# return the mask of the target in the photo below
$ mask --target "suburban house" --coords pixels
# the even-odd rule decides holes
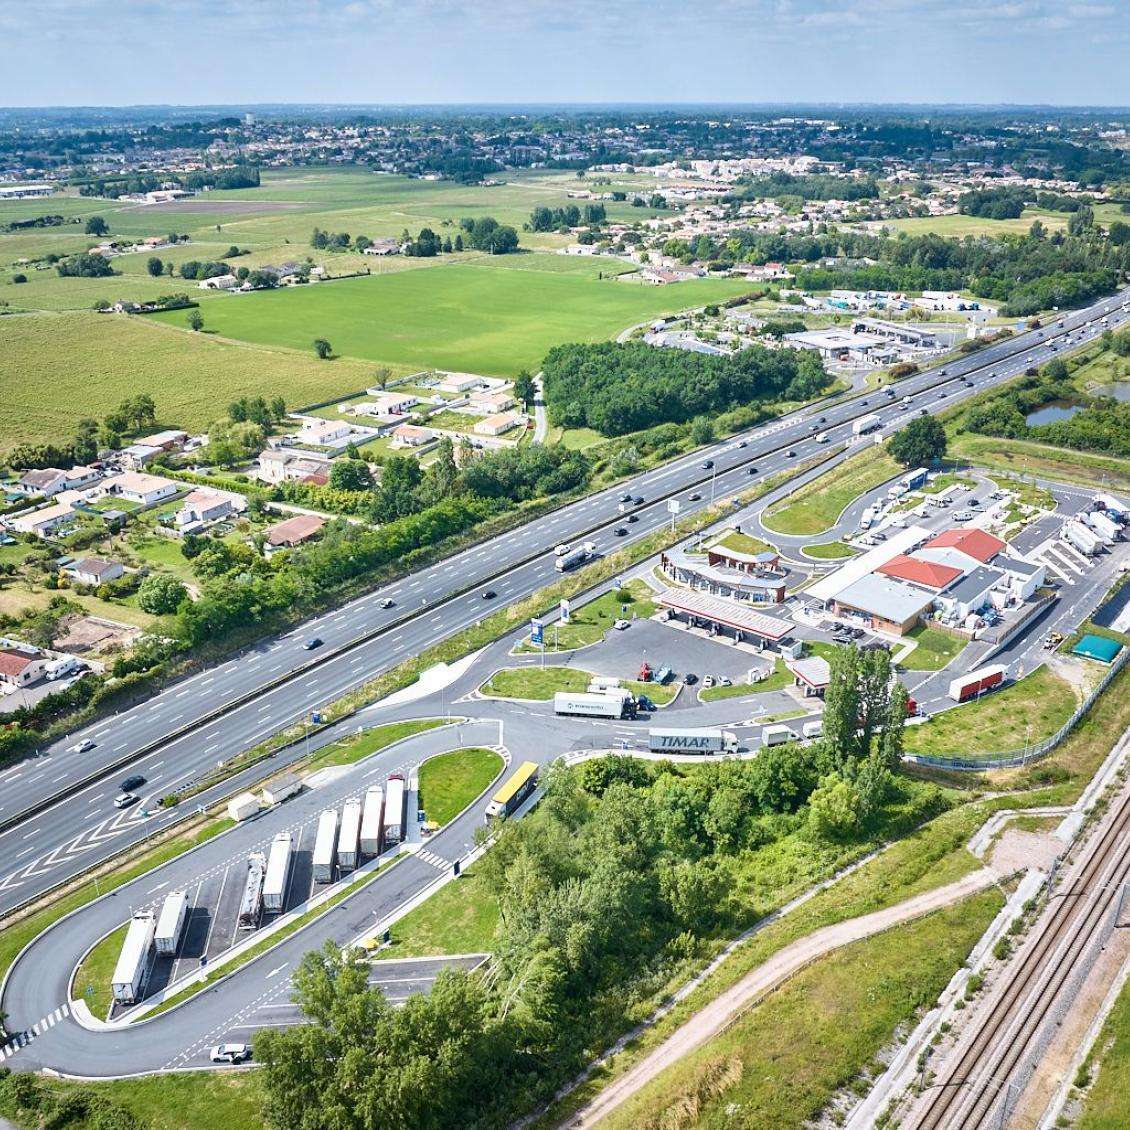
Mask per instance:
[[[340,421],[333,421],[317,419],[305,419],[298,433],[294,437],[298,443],[309,444],[315,446],[340,446],[346,444],[353,430],[350,424]]]
[[[367,394],[375,398],[371,401],[359,403],[345,410],[374,417],[401,415],[406,413],[419,402],[419,397],[414,394],[384,392],[378,389],[367,389]]]
[[[188,433],[183,431],[170,429],[139,438],[136,442],[140,444],[167,452],[173,452],[181,450],[188,439]]]
[[[60,502],[53,505],[41,508],[31,513],[6,519],[6,525],[11,529],[46,539],[62,525],[74,518],[74,510],[69,502]]]
[[[638,273],[637,278],[652,285],[665,285],[679,281],[674,272],[662,268],[652,267],[644,267]]]
[[[15,493],[31,496],[41,496],[49,499],[64,490],[82,489],[98,482],[102,473],[93,467],[77,466],[67,470],[52,468],[27,471],[21,477],[11,488]]]
[[[446,392],[468,394],[478,389],[489,389],[489,383],[485,378],[473,374],[448,372],[443,373],[438,385],[439,389]]]
[[[174,496],[180,490],[178,483],[163,477],[136,471],[127,471],[106,480],[102,485],[102,494],[117,497],[146,506],[150,506]]]
[[[44,676],[48,661],[47,657],[37,652],[29,653],[11,646],[0,647],[0,682],[14,688],[24,687],[35,683]]]
[[[407,447],[416,447],[425,445],[433,440],[435,433],[427,428],[409,424],[400,424],[390,433],[395,445]]]
[[[319,534],[326,523],[326,519],[316,515],[299,514],[269,527],[266,533],[267,544],[276,548],[290,548],[315,538]]]
[[[524,417],[519,414],[511,412],[504,412],[484,417],[473,425],[473,430],[477,435],[490,436],[498,436],[524,422]]]
[[[470,396],[469,407],[477,411],[489,414],[494,414],[503,412],[515,406],[516,400],[510,392],[504,390],[500,391],[477,392]]]
[[[362,254],[377,256],[383,256],[400,253],[400,245],[398,240],[394,238],[383,237],[374,240],[363,250]]]
[[[237,288],[240,284],[239,279],[233,274],[226,274],[202,280],[198,285],[199,289],[230,290]]]
[[[299,481],[323,472],[327,477],[331,460],[324,454],[281,449],[267,449],[259,454],[257,475],[264,482],[276,484],[286,481]]]
[[[87,585],[96,586],[115,580],[124,575],[125,569],[119,562],[93,557],[86,557],[75,560],[61,570],[78,583]]]
[[[121,464],[136,470],[142,468],[163,452],[162,448],[138,442],[126,446],[118,452],[118,458]]]
[[[230,492],[204,488],[192,491],[183,500],[182,508],[175,514],[175,521],[182,533],[196,533],[213,523],[242,512],[246,509],[247,503],[243,496]]]

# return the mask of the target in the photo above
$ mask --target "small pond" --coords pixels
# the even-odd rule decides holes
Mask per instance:
[[[1048,403],[1024,417],[1029,427],[1053,423],[1069,419],[1081,410],[1083,406],[1074,402],[1065,400],[1056,400]]]

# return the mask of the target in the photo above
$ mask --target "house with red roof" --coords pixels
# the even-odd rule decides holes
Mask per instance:
[[[962,569],[904,554],[899,554],[874,571],[898,580],[906,581],[934,592],[941,592],[963,576]]]
[[[984,564],[989,562],[1006,548],[1006,542],[980,529],[974,528],[959,529],[954,528],[943,531],[925,543],[924,549],[939,549],[950,548],[955,549]]]

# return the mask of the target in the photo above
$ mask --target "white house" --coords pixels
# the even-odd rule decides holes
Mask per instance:
[[[67,502],[61,502],[53,505],[41,508],[31,513],[7,519],[6,523],[9,528],[42,538],[50,536],[58,527],[72,519],[74,514],[72,506]]]
[[[44,676],[48,659],[40,653],[7,646],[0,648],[0,681],[12,687],[23,687],[33,684]]]
[[[95,586],[114,580],[124,575],[125,569],[119,562],[93,557],[78,558],[62,570],[78,583]]]
[[[520,414],[509,412],[503,412],[485,417],[474,424],[473,429],[476,434],[486,436],[498,436],[513,428],[525,420]]]
[[[405,414],[419,402],[419,397],[413,394],[405,393],[386,392],[377,388],[366,389],[368,395],[374,397],[373,401],[363,402],[353,406],[352,410],[369,416],[380,417]]]
[[[264,482],[276,484],[286,481],[298,481],[313,475],[328,475],[331,462],[330,458],[322,453],[277,449],[266,449],[258,455],[258,477]]]
[[[192,491],[184,498],[182,507],[175,515],[176,524],[185,532],[191,532],[191,527],[201,527],[239,513],[246,509],[247,503],[243,497],[235,493],[204,488]]]
[[[179,488],[177,483],[164,477],[136,471],[127,471],[106,480],[102,485],[102,494],[118,497],[145,506],[153,505],[175,495]]]
[[[198,283],[198,289],[232,290],[240,285],[239,279],[233,274],[227,274],[204,279]]]
[[[448,372],[443,374],[438,386],[442,391],[467,394],[477,389],[485,389],[489,387],[489,383],[485,378],[473,374]]]
[[[347,441],[353,429],[350,424],[340,421],[333,421],[317,419],[309,419],[304,421],[300,430],[295,437],[297,442],[318,446],[335,446],[340,445]]]
[[[375,256],[383,256],[399,253],[400,247],[399,241],[394,238],[383,237],[374,240],[363,250],[363,254]]]
[[[67,488],[67,472],[54,468],[27,470],[11,488],[14,492],[30,497],[40,496],[49,498]]]
[[[476,392],[471,395],[469,405],[474,410],[489,414],[494,414],[506,411],[514,406],[516,402],[514,396],[509,391],[498,391]]]
[[[432,441],[434,437],[434,432],[427,428],[409,424],[401,424],[394,429],[391,434],[394,443],[399,446],[410,447],[422,446]]]

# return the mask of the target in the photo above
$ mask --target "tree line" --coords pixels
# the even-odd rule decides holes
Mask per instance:
[[[623,435],[664,422],[682,422],[749,403],[772,399],[807,400],[829,385],[830,379],[816,354],[810,351],[773,350],[756,345],[725,357],[656,348],[638,342],[617,343],[569,344],[551,348],[543,363],[545,397],[551,423],[567,427],[590,427],[607,436]]]
[[[255,1055],[263,1066],[266,1116],[270,1127],[332,1128],[502,1126],[534,1108],[614,1041],[673,979],[682,979],[780,898],[782,867],[797,868],[813,853],[830,869],[850,845],[907,831],[947,806],[940,789],[897,777],[906,693],[893,682],[888,653],[845,651],[833,658],[825,738],[810,747],[794,743],[766,748],[753,760],[679,766],[613,756],[574,767],[553,766],[543,774],[544,797],[531,815],[496,827],[497,839],[476,865],[476,881],[499,912],[488,973],[445,970],[429,992],[394,1008],[367,981],[367,967],[332,946],[305,956],[294,976],[295,995],[307,1022],[258,1034]]]
[[[530,230],[536,232],[549,232],[578,227],[582,222],[593,227],[606,221],[606,209],[602,203],[585,204],[584,209],[572,204],[556,208],[551,208],[544,206],[534,207],[527,225]]]

